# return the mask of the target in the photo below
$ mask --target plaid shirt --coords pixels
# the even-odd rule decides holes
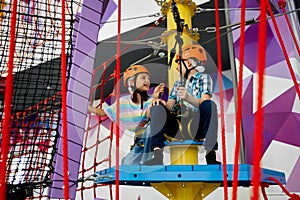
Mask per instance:
[[[212,97],[212,90],[213,82],[210,76],[210,75],[198,72],[192,76],[186,83],[185,88],[187,88],[188,94],[198,98],[201,98],[201,94],[208,94]],[[174,99],[175,103],[172,109],[173,112],[177,112],[180,107],[179,102],[180,104],[180,99],[177,95],[177,91],[176,88],[181,86],[180,85],[180,81],[176,81],[174,84],[169,96],[169,99]],[[194,112],[198,112],[198,107],[195,106],[189,103],[184,101],[184,105],[190,110]]]

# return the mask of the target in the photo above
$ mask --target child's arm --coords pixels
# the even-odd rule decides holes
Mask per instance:
[[[212,97],[208,94],[201,94],[201,98],[199,98],[189,95],[186,88],[182,87],[178,87],[178,97],[179,97],[184,100],[191,104],[192,104],[197,107],[198,107],[203,101],[208,100]]]
[[[167,109],[170,111],[171,111],[176,101],[174,100],[176,99],[168,99],[167,103],[166,104]]]
[[[95,107],[89,105],[88,107],[88,111],[102,117],[105,117],[106,115],[106,114],[103,109],[99,108],[95,108]]]

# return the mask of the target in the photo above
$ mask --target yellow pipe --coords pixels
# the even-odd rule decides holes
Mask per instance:
[[[195,41],[196,43],[199,39],[199,33],[196,34],[189,30],[192,28],[192,18],[194,15],[197,8],[196,4],[191,0],[174,0],[178,9],[179,17],[184,21],[184,25],[183,31],[180,35],[184,45],[191,44]],[[170,59],[170,52],[174,47],[176,42],[177,28],[177,24],[174,18],[174,14],[172,11],[172,6],[173,0],[168,0],[162,5],[161,10],[162,14],[167,17],[167,30],[162,36],[162,42],[167,43],[168,49],[168,63]],[[194,145],[192,146],[170,146],[171,164],[198,164],[198,147]],[[178,64],[174,63],[175,59],[174,58],[171,67],[172,70],[169,73],[168,77],[169,89],[173,86],[174,82],[179,79],[178,74],[175,70]],[[176,46],[176,54],[178,52],[179,43]]]
[[[206,197],[220,186],[220,183],[215,183],[195,182],[164,182],[160,183],[151,183],[151,186],[157,190],[170,200],[201,200],[205,198]]]
[[[181,36],[183,43],[183,45],[192,44],[194,40],[196,43],[199,39],[199,35],[198,33],[194,33],[189,29],[192,29],[192,18],[197,8],[196,4],[193,1],[189,0],[175,0],[175,2],[177,6],[180,18],[180,19],[184,20],[184,25],[188,25],[186,26],[188,27],[184,26],[183,31],[180,36]],[[161,10],[162,14],[167,17],[167,30],[166,32],[162,34],[161,38],[162,42],[166,43],[168,47],[168,63],[170,59],[170,52],[174,47],[176,42],[176,38],[175,37],[177,34],[177,23],[175,22],[172,10],[172,0],[168,0],[162,5]],[[177,65],[176,66],[175,60],[174,58],[171,67],[172,70],[169,74],[169,89],[173,84],[175,80],[178,80],[178,75],[175,70]],[[179,45],[177,43],[176,48],[176,52],[178,52],[178,47]]]
[[[172,145],[174,146],[170,146],[170,161],[172,165],[197,165],[198,163],[198,145]]]
[[[162,182],[160,183],[150,183],[154,188],[164,195],[169,199],[176,200],[201,200],[204,198],[221,185],[218,183],[192,182]],[[180,35],[183,41],[183,45],[192,44],[193,41],[198,42],[199,38],[199,34],[188,30],[192,28],[192,18],[195,12],[197,7],[195,3],[191,0],[175,0],[178,10],[180,17],[189,28],[184,27],[183,31]],[[172,165],[198,165],[198,145],[175,145],[170,147],[170,160]],[[168,47],[168,63],[170,59],[170,53],[171,49],[173,49],[176,42],[177,26],[173,16],[172,9],[172,0],[167,0],[163,5],[162,3],[161,11],[164,16],[167,17],[167,31],[162,34],[161,38],[162,42],[166,43]],[[172,87],[175,80],[178,80],[178,74],[174,73],[176,65],[173,58],[173,62],[171,66],[171,72],[169,72],[169,88]],[[178,43],[176,46],[176,54],[178,51]]]

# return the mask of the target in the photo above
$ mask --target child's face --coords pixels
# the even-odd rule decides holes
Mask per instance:
[[[141,91],[148,91],[150,87],[150,76],[146,73],[141,73],[137,75],[136,80],[136,88],[140,90]]]

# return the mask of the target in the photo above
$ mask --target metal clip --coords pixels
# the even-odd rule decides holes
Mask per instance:
[[[216,32],[216,27],[206,27],[205,30],[207,33],[211,33]]]

